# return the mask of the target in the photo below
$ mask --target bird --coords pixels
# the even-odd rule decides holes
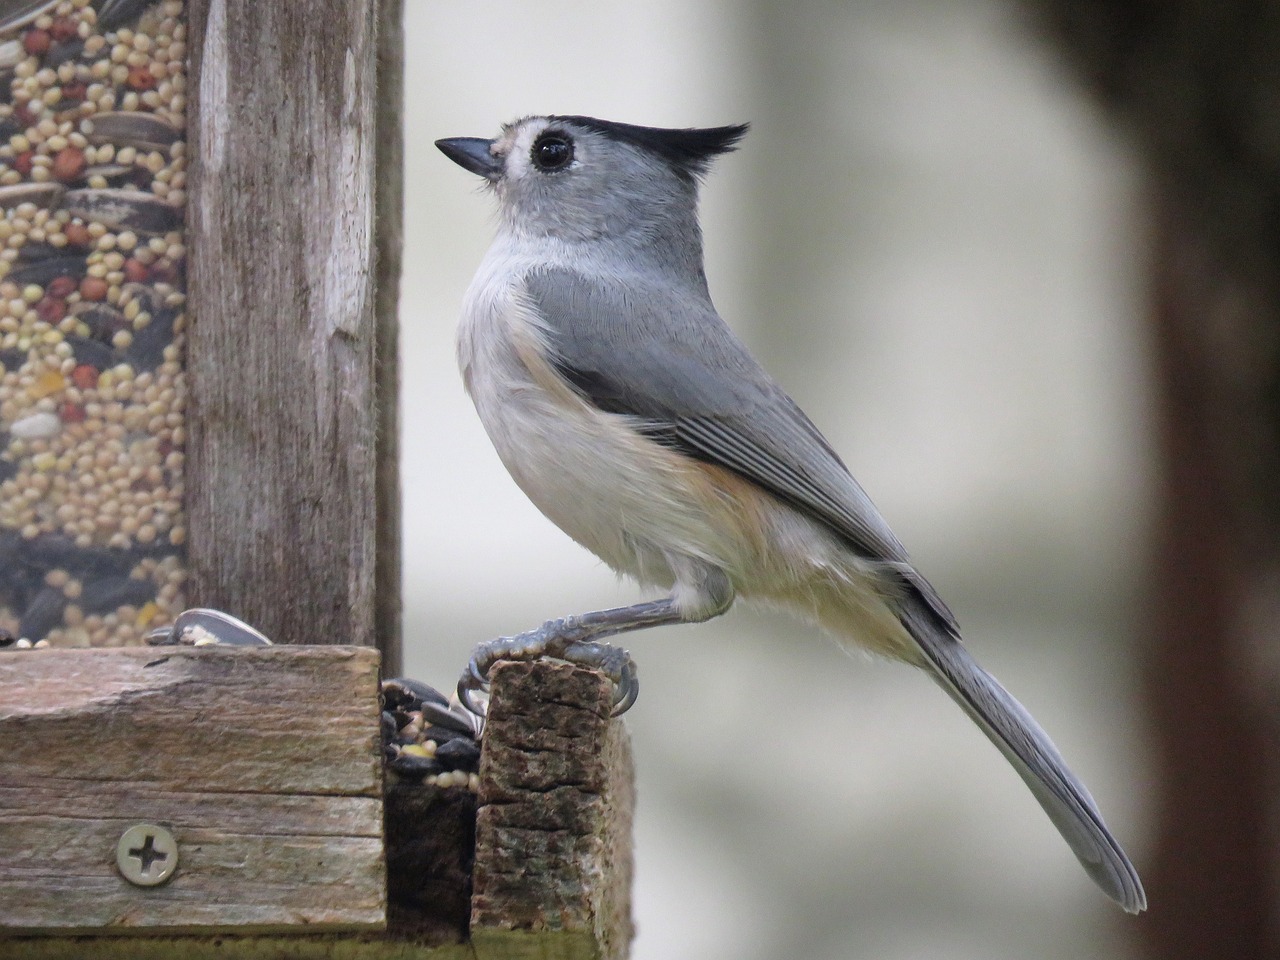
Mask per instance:
[[[639,684],[627,653],[600,642],[605,637],[649,627],[705,621],[726,612],[739,597],[788,610],[851,646],[913,665],[935,680],[1008,759],[1095,883],[1130,914],[1146,909],[1146,896],[1136,868],[1105,824],[1096,803],[1034,718],[966,649],[958,623],[826,438],[717,313],[708,290],[698,209],[699,188],[714,159],[737,148],[748,125],[663,129],[573,115],[536,115],[506,123],[495,138],[455,137],[435,141],[446,157],[482,179],[497,198],[496,234],[463,299],[456,349],[463,382],[497,454],[516,483],[544,516],[616,571],[665,594],[659,599],[547,621],[537,630],[480,644],[458,688],[468,706],[495,661],[552,655],[601,668],[617,682],[622,709],[633,701]]]

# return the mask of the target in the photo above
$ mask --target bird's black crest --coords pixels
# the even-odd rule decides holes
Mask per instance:
[[[744,124],[710,128],[655,128],[608,121],[582,116],[553,116],[552,120],[570,123],[586,128],[616,141],[628,143],[655,154],[668,162],[681,175],[693,179],[703,174],[714,157],[732,151],[748,131],[749,125]]]

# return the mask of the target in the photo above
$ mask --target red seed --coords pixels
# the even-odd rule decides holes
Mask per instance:
[[[150,276],[150,272],[147,266],[135,258],[128,258],[123,265],[123,270],[126,280],[130,282],[146,282]]]
[[[98,369],[88,364],[81,364],[72,369],[71,378],[76,387],[82,390],[87,390],[96,387],[99,375]]]
[[[67,16],[61,16],[54,19],[48,31],[52,39],[58,42],[63,42],[77,36],[78,30],[78,24],[74,18]]]
[[[46,288],[46,296],[58,299],[64,299],[76,290],[78,285],[75,278],[67,276],[59,276],[50,281]]]
[[[129,69],[126,80],[126,85],[131,89],[137,91],[147,91],[155,88],[157,81],[146,66],[134,66]]]
[[[62,97],[66,100],[75,101],[83,101],[87,93],[87,87],[85,83],[81,81],[72,81],[63,85],[61,88]]]
[[[84,247],[89,245],[92,239],[87,229],[87,226],[81,222],[72,221],[64,226],[64,234],[67,238],[69,244],[78,247]]]
[[[36,304],[36,311],[38,319],[50,325],[56,324],[66,316],[67,310],[65,300],[52,297],[47,294]]]
[[[87,276],[81,280],[79,288],[82,299],[90,301],[101,301],[106,297],[108,290],[108,285],[105,279],[99,277]]]
[[[54,157],[51,169],[53,176],[57,179],[64,182],[73,182],[82,176],[87,164],[83,151],[73,146],[68,146],[59,151]]]
[[[28,104],[21,104],[14,107],[12,111],[12,115],[13,119],[25,128],[33,127],[38,121],[38,113],[32,110]]]
[[[27,54],[35,56],[43,55],[51,48],[51,35],[46,31],[38,29],[30,29],[23,36],[23,48]]]
[[[33,164],[32,162],[34,154],[32,150],[27,150],[15,155],[11,164],[12,168],[23,176],[28,176],[31,172]]]
[[[78,404],[68,401],[64,401],[59,408],[59,417],[65,423],[76,423],[83,422],[86,416],[84,408]]]

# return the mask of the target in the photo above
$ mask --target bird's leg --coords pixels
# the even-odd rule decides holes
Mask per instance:
[[[635,666],[626,650],[599,642],[602,638],[640,629],[686,622],[689,618],[680,612],[673,596],[663,599],[551,620],[536,629],[510,637],[501,637],[478,645],[458,685],[458,695],[461,702],[475,714],[483,715],[483,707],[472,700],[476,693],[487,689],[489,670],[497,660],[531,660],[543,657],[552,657],[600,670],[615,683],[614,716],[623,713],[634,703],[639,690]]]

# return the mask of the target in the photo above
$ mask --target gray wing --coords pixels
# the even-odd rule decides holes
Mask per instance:
[[[955,619],[930,585],[910,565],[906,551],[821,433],[787,394],[768,375],[716,313],[705,293],[653,285],[633,286],[586,277],[569,270],[547,270],[526,276],[526,294],[545,324],[557,369],[591,402],[604,411],[634,416],[644,432],[693,456],[733,470],[837,531],[858,554],[894,567],[944,621],[954,627]]]

